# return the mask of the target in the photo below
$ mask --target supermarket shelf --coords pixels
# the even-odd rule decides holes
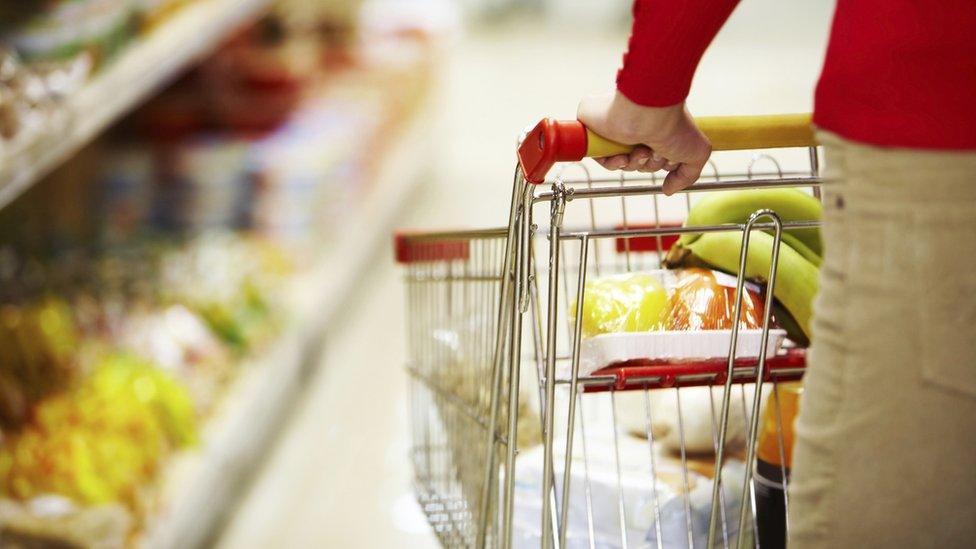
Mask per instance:
[[[227,517],[287,414],[290,404],[300,392],[305,376],[317,362],[323,336],[332,323],[341,321],[340,308],[344,298],[350,294],[380,248],[387,245],[392,228],[422,178],[429,145],[427,122],[430,118],[429,107],[416,111],[385,155],[373,184],[358,209],[350,213],[341,234],[312,269],[297,278],[293,284],[291,328],[268,353],[244,367],[244,372],[229,390],[218,410],[204,428],[203,443],[197,452],[188,452],[174,461],[163,490],[164,508],[147,526],[141,545],[150,548],[189,548],[204,546]]]
[[[58,114],[48,129],[16,151],[0,159],[0,208],[4,207],[37,181],[66,160],[113,122],[137,106],[152,94],[177,76],[185,68],[214,49],[223,38],[241,24],[255,17],[270,4],[270,0],[198,0],[178,12],[148,35],[137,40],[64,103],[64,112]]]

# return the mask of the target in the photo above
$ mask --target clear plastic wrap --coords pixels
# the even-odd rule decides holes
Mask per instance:
[[[706,330],[731,329],[735,302],[735,281],[734,277],[703,268],[689,268],[678,271],[675,283],[669,292],[667,321],[666,326],[668,330]],[[763,302],[761,295],[754,290],[747,289],[740,313],[740,328],[749,329],[759,329],[762,324]]]
[[[652,273],[628,273],[598,278],[588,281],[585,286],[583,307],[582,334],[587,337],[605,333],[628,332],[643,332],[663,329],[667,315],[667,291],[659,276]],[[570,309],[575,312],[575,306]]]
[[[582,324],[583,337],[590,337],[605,333],[731,329],[735,302],[735,278],[723,273],[702,268],[687,268],[674,270],[617,274],[590,279],[585,285]],[[749,283],[740,314],[740,329],[758,329],[762,325],[763,297],[759,288]],[[570,315],[575,314],[575,303],[570,308]]]

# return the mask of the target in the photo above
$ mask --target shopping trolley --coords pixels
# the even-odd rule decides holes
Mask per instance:
[[[786,487],[789,441],[784,439],[795,402],[782,384],[801,378],[805,362],[802,348],[766,352],[782,230],[817,227],[817,220],[783,222],[775,211],[757,210],[746,223],[687,227],[686,217],[698,194],[752,188],[796,186],[819,197],[818,153],[806,114],[765,116],[704,118],[697,121],[717,151],[697,185],[666,198],[656,174],[595,176],[583,157],[606,156],[630,149],[591,133],[577,121],[544,120],[521,137],[507,227],[478,230],[397,234],[396,258],[405,268],[412,421],[412,459],[418,501],[442,544],[453,547],[634,547],[758,545],[757,526],[764,517],[756,502],[756,488]],[[749,238],[754,229],[774,234],[770,272],[767,277],[758,357],[738,355],[739,324],[734,321],[726,336],[728,355],[719,359],[671,361],[650,356],[581,373],[581,319],[587,276],[662,268],[670,244],[681,234],[737,230],[743,237],[732,318],[738,320],[747,282],[743,276]],[[754,475],[759,434],[773,434],[763,445],[780,471],[774,480]],[[688,424],[694,415],[708,425],[705,448]],[[775,407],[772,426],[760,424],[760,409],[767,401]]]

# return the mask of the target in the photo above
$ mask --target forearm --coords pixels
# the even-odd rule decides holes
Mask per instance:
[[[636,0],[634,6],[634,22],[627,52],[617,78],[617,89],[628,98],[639,105],[660,107],[680,103],[687,97],[695,71],[702,56],[737,4],[739,0]]]

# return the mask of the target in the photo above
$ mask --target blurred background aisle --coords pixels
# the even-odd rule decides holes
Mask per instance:
[[[53,0],[0,7],[0,404],[0,547],[433,547],[435,540],[413,497],[409,461],[403,290],[390,248],[394,228],[445,229],[499,226],[507,221],[516,137],[543,116],[572,118],[581,95],[612,89],[629,31],[630,1],[514,0]],[[809,111],[833,2],[744,1],[704,58],[688,105],[696,115]]]

